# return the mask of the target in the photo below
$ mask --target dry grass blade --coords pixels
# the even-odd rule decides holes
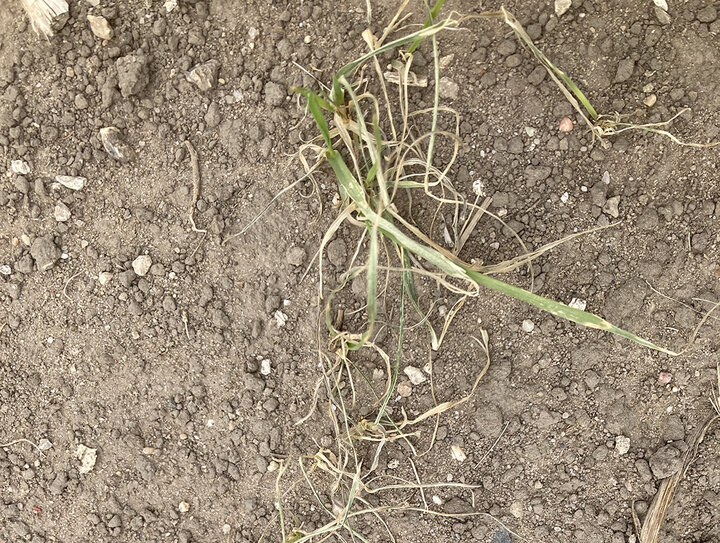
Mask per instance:
[[[22,4],[29,17],[32,26],[35,31],[47,38],[53,36],[54,32],[54,25],[59,24],[64,24],[69,15],[69,7],[66,0],[22,0]]]
[[[661,529],[669,507],[680,483],[684,478],[688,468],[696,456],[698,447],[703,440],[707,431],[713,423],[720,419],[720,409],[717,414],[708,419],[696,433],[684,457],[682,467],[678,472],[662,481],[659,489],[649,507],[643,522],[641,523],[633,506],[633,519],[640,543],[659,543]],[[720,384],[720,369],[718,369],[718,378]]]

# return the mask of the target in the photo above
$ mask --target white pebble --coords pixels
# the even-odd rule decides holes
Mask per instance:
[[[630,440],[628,437],[620,435],[615,438],[615,448],[616,452],[620,455],[626,454],[630,448]]]
[[[269,375],[271,372],[271,361],[268,359],[263,359],[261,362],[260,374],[265,375]]]
[[[582,299],[576,298],[572,298],[572,299],[568,305],[569,307],[577,309],[584,311],[585,310],[587,305],[587,301]]]
[[[62,185],[72,190],[80,190],[83,188],[87,178],[74,176],[57,175],[55,180]]]
[[[404,369],[404,372],[408,377],[413,385],[419,385],[423,383],[427,380],[427,377],[423,374],[422,370],[412,366],[409,366]]]
[[[189,511],[190,507],[189,503],[188,503],[184,501],[179,503],[178,507],[178,511],[181,513],[186,513]]]
[[[457,445],[452,445],[451,448],[451,454],[453,459],[459,462],[463,462],[465,461],[467,457],[462,448]]]
[[[65,222],[71,218],[71,212],[67,205],[60,201],[56,205],[54,209],[54,218],[59,222]]]
[[[145,276],[149,270],[152,265],[152,261],[149,255],[139,255],[132,263],[132,267],[135,273],[139,276]]]
[[[11,169],[13,173],[22,175],[26,175],[30,173],[30,168],[28,164],[24,161],[20,160],[13,160],[11,163]]]
[[[524,332],[530,333],[534,330],[535,326],[535,324],[530,320],[524,320],[522,323],[522,328]]]
[[[98,277],[98,280],[101,285],[102,286],[106,286],[112,278],[113,276],[114,275],[110,272],[101,272]]]
[[[568,192],[564,192],[561,196],[560,199],[562,203],[567,203],[569,200],[569,194]]]

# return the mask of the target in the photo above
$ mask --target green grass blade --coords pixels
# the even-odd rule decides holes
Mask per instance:
[[[343,94],[340,78],[347,76],[358,67],[374,57],[391,50],[401,47],[418,39],[423,39],[437,33],[454,22],[452,19],[446,19],[437,23],[430,25],[412,33],[387,43],[376,49],[343,66],[336,74],[333,80],[331,100],[336,106],[340,106],[344,105],[344,92]]]
[[[441,8],[445,2],[445,0],[438,0],[430,11],[423,28],[426,28],[432,24],[437,17]],[[408,50],[408,54],[412,54],[422,42],[423,38],[417,38],[412,44]]]
[[[337,151],[331,151],[326,154],[340,184],[355,203],[359,212],[372,224],[376,224],[382,233],[402,247],[425,260],[449,276],[467,280],[481,286],[487,287],[525,302],[557,316],[584,326],[610,332],[626,338],[646,347],[671,355],[678,354],[657,345],[632,333],[617,327],[595,315],[537,295],[494,278],[472,270],[469,265],[455,262],[435,249],[420,242],[409,236],[393,223],[377,215],[366,202],[362,189]]]

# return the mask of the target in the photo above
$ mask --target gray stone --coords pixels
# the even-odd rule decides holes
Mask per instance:
[[[671,445],[665,445],[659,449],[650,457],[649,462],[650,468],[656,479],[664,479],[673,475],[681,469],[683,464],[682,454],[677,448]]]
[[[210,128],[214,128],[218,126],[222,120],[222,116],[217,102],[212,102],[209,107],[204,117],[204,119],[209,129]]]
[[[301,247],[296,246],[289,249],[286,254],[286,262],[294,266],[301,266],[304,262],[306,258],[306,251]]]
[[[347,247],[345,241],[341,239],[336,239],[328,244],[327,251],[327,255],[330,262],[334,265],[338,267],[342,267],[345,263],[347,256]]]
[[[615,83],[620,83],[628,80],[632,76],[634,69],[635,65],[635,61],[628,58],[620,61],[616,74],[615,79],[614,78]]]
[[[149,59],[143,54],[136,55],[130,54],[116,60],[116,67],[118,75],[118,84],[121,93],[124,98],[140,93],[147,85],[149,81],[148,65]]]
[[[285,100],[287,94],[286,90],[284,86],[275,82],[269,81],[265,86],[265,103],[270,106],[279,106],[283,104]]]
[[[503,425],[503,418],[502,411],[495,405],[489,403],[479,406],[475,413],[475,428],[477,432],[486,437],[497,438],[502,431]]]
[[[697,12],[697,20],[704,23],[710,23],[715,21],[717,17],[717,9],[713,5],[709,5]]]
[[[533,185],[546,180],[550,176],[552,169],[548,166],[527,166],[524,171],[526,180],[527,180],[528,184]]]
[[[54,266],[54,265],[61,256],[61,251],[55,244],[50,236],[44,236],[36,239],[32,244],[30,249],[30,253],[40,271],[44,271]]]
[[[220,65],[218,61],[214,60],[210,60],[210,61],[197,65],[191,69],[187,76],[186,75],[187,80],[194,84],[202,91],[206,91],[214,88],[217,84],[218,74]]]

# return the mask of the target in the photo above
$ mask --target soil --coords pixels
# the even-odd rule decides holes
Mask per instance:
[[[274,488],[278,465],[332,444],[332,430],[320,408],[305,422],[320,373],[317,361],[318,268],[304,274],[334,217],[332,177],[321,175],[323,212],[309,185],[288,191],[246,233],[223,245],[303,171],[290,157],[315,132],[292,86],[328,82],[334,70],[364,51],[365,1],[180,0],[170,13],[161,1],[70,1],[70,21],[49,41],[35,35],[17,1],[3,3],[0,16],[0,191],[0,445],[0,499],[0,541],[198,541],[281,541]],[[460,311],[441,349],[432,355],[439,402],[467,394],[485,356],[471,337],[487,328],[492,363],[472,399],[440,417],[436,444],[414,463],[423,482],[461,482],[478,488],[439,487],[425,492],[433,510],[451,514],[482,512],[493,516],[436,516],[410,511],[384,516],[397,541],[535,541],[613,543],[636,541],[631,509],[643,514],[662,480],[679,469],[681,455],[712,410],[708,399],[720,357],[717,319],[710,315],[689,351],[675,358],[549,316],[501,295],[484,291]],[[607,138],[605,148],[592,138],[553,82],[501,23],[468,19],[461,30],[441,34],[441,56],[453,55],[443,73],[445,102],[461,113],[461,153],[451,172],[455,186],[470,199],[479,179],[498,214],[533,248],[590,227],[614,225],[564,243],[535,262],[535,292],[563,302],[586,300],[587,309],[669,348],[681,349],[720,292],[718,150],[682,147],[659,135],[631,132]],[[670,128],[683,141],[720,139],[720,16],[711,0],[669,0],[669,23],[650,0],[577,1],[559,18],[550,1],[508,2],[537,45],[582,87],[599,112],[630,114],[639,122],[659,122],[691,106]],[[669,511],[660,542],[720,543],[720,461],[717,429],[709,431]],[[483,220],[461,256],[496,263],[522,251],[501,225]],[[286,497],[287,524],[309,531],[329,520],[302,481]],[[354,250],[359,231],[344,226],[323,257],[326,286],[336,285]],[[413,386],[401,372],[402,392],[390,405],[415,416],[432,406],[429,381]],[[400,444],[382,451],[377,474],[414,478],[405,461],[410,451]],[[419,325],[406,334],[404,364],[421,368],[428,361],[427,332]],[[373,2],[372,29],[378,35],[394,13],[393,2]],[[115,35],[104,41],[91,33],[87,14],[105,16]],[[348,315],[364,305],[363,287],[346,290],[339,302]],[[356,526],[371,541],[390,540],[378,521],[368,517]],[[447,310],[458,298],[426,281],[423,290]],[[431,76],[431,55],[426,42],[416,55],[415,70]],[[187,140],[197,152],[201,185],[191,221],[195,177]],[[416,108],[432,104],[433,85],[410,93]],[[448,1],[444,10],[478,14],[477,2]],[[415,443],[423,451],[435,426],[428,422]],[[527,270],[510,273],[506,280],[529,287]],[[414,507],[424,506],[418,491],[401,494]],[[451,445],[460,446],[468,458],[462,463],[451,457]],[[575,122],[571,132],[557,130],[566,115]],[[295,459],[286,483],[301,477]],[[99,133],[107,126],[116,128],[109,143]],[[418,223],[427,227],[431,214],[418,213]],[[360,311],[346,325],[362,325]],[[369,371],[382,362],[363,360]]]

